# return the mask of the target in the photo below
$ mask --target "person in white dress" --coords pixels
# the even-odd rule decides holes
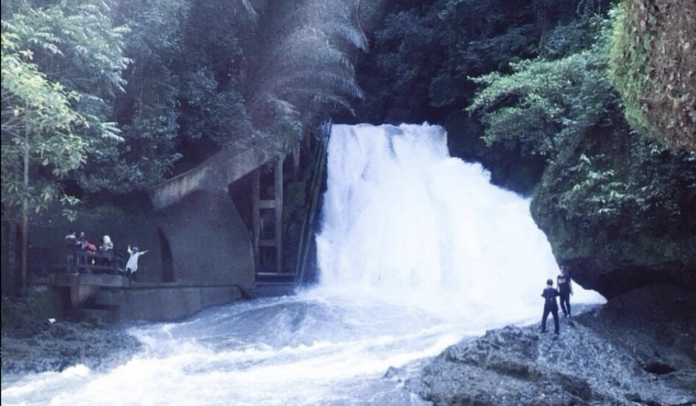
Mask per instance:
[[[142,255],[149,251],[139,251],[137,247],[131,248],[129,244],[128,248],[128,252],[130,256],[127,262],[126,267],[126,274],[130,277],[134,277],[134,273],[138,270],[138,258]]]

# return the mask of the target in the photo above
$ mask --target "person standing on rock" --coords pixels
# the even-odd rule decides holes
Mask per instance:
[[[552,279],[547,279],[547,287],[543,291],[541,296],[544,297],[545,301],[541,327],[541,332],[545,334],[546,328],[546,322],[550,312],[553,316],[554,322],[555,334],[559,334],[558,306],[556,298],[559,294],[558,290],[553,287],[553,283]]]
[[[573,295],[571,280],[570,276],[566,274],[566,270],[564,266],[560,266],[560,270],[561,274],[557,278],[557,284],[559,292],[560,298],[561,309],[565,317],[571,317],[570,295]]]

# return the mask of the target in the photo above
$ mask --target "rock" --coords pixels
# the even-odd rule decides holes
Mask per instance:
[[[595,404],[632,405],[636,402],[671,405],[696,403],[696,353],[696,295],[675,285],[658,285],[634,291],[611,300],[604,306],[592,309],[574,318],[572,323],[563,322],[560,336],[548,333],[539,335],[539,324],[525,327],[509,326],[488,332],[482,337],[465,340],[447,349],[423,368],[418,376],[407,379],[405,387],[425,400],[437,405],[517,406],[522,405],[591,405]]]
[[[625,127],[618,126],[609,133],[601,135],[593,130],[561,145],[558,158],[550,161],[530,203],[530,211],[537,225],[546,234],[558,263],[567,266],[571,277],[585,289],[595,290],[608,299],[654,284],[669,283],[696,291],[696,188],[696,160],[693,154],[665,150],[639,139]]]
[[[388,379],[396,379],[398,376],[402,374],[402,371],[398,368],[391,366],[390,366],[384,375],[383,378]]]
[[[656,284],[670,283],[682,286],[687,289],[696,290],[696,269],[682,262],[671,261],[667,262],[646,264],[625,260],[621,261],[593,258],[574,258],[561,261],[574,281],[586,288],[590,288],[599,292],[608,299],[633,290]]]
[[[47,323],[44,330],[37,333],[32,337],[26,338],[26,329],[22,329],[16,334],[13,330],[3,329],[2,336],[2,373],[42,372],[49,371],[61,371],[73,365],[83,364],[92,369],[96,369],[113,367],[131,358],[141,346],[135,337],[130,336],[125,330],[117,327],[107,328],[96,328],[87,324],[58,321],[51,324]]]

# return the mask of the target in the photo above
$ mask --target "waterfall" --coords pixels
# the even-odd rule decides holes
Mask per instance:
[[[545,234],[536,226],[529,212],[529,199],[490,184],[490,173],[479,164],[467,163],[448,154],[446,133],[441,126],[425,125],[333,125],[328,150],[328,186],[324,199],[322,227],[316,239],[322,291],[366,300],[426,309],[442,315],[452,314],[471,320],[485,318],[489,323],[517,321],[539,313],[541,292],[548,278],[556,278],[558,267]],[[582,293],[578,296],[598,297]]]

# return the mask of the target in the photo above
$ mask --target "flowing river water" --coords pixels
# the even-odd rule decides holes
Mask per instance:
[[[477,164],[470,164],[449,156],[445,131],[437,125],[404,125],[398,126],[334,125],[328,149],[328,180],[317,244],[320,283],[290,296],[241,302],[206,310],[183,322],[150,324],[129,329],[143,344],[143,350],[126,363],[111,370],[95,371],[81,365],[57,372],[2,377],[2,405],[246,405],[399,406],[428,404],[404,389],[402,380],[452,343],[509,324],[528,324],[540,320],[542,305],[541,293],[547,279],[556,277],[558,270],[549,243],[530,217],[529,200],[490,184],[488,172]],[[572,303],[601,303],[605,299],[576,285]]]

